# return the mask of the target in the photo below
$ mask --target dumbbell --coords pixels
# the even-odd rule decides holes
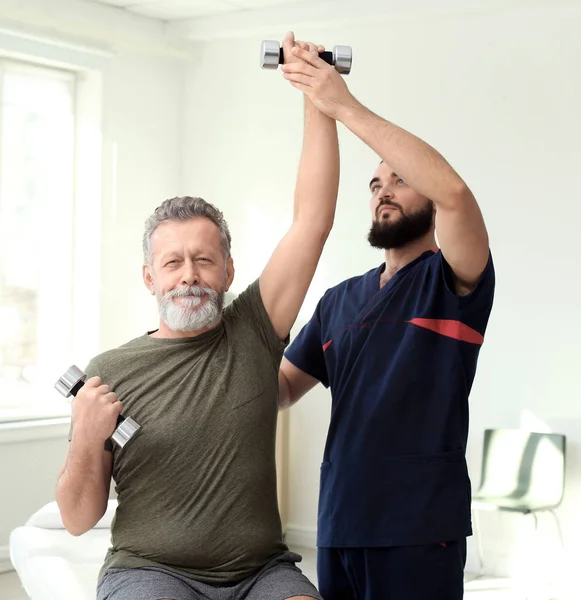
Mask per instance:
[[[318,55],[328,64],[332,65],[340,74],[345,75],[349,74],[352,66],[352,48],[348,46],[335,45],[332,52],[326,50]],[[270,40],[263,40],[261,46],[260,66],[264,69],[277,69],[279,65],[284,63],[284,54],[279,42]]]
[[[86,374],[76,366],[72,365],[59,379],[55,384],[55,389],[66,398],[70,396],[75,396],[84,384],[86,379]],[[131,417],[124,417],[118,414],[116,428],[110,439],[105,444],[105,450],[111,450],[111,441],[115,442],[122,449],[132,437],[136,434],[140,427]]]

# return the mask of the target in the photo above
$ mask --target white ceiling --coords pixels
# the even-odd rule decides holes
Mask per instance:
[[[234,13],[254,11],[262,11],[266,9],[295,7],[302,4],[315,4],[318,0],[90,0],[94,2],[120,8],[139,15],[160,19],[166,21],[175,21],[197,19],[202,17],[226,15]]]
[[[88,0],[97,6],[123,11],[127,17],[149,17],[166,23],[166,33],[169,38],[193,41],[210,40],[267,35],[283,35],[285,31],[340,25],[350,27],[359,23],[384,20],[393,22],[393,18],[414,18],[420,15],[424,18],[448,14],[509,11],[557,10],[561,8],[579,7],[581,0],[437,0],[340,0]]]

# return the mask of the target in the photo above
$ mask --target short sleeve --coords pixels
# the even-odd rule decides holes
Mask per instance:
[[[289,337],[285,340],[281,340],[277,334],[264,305],[260,291],[258,278],[252,283],[237,297],[232,302],[226,309],[232,316],[242,318],[250,318],[261,338],[268,348],[275,361],[279,363],[282,357],[283,353],[289,342]]]
[[[328,388],[330,384],[325,361],[322,337],[322,321],[321,323],[323,297],[319,302],[313,315],[309,321],[301,330],[293,342],[285,353],[285,357],[297,368],[320,381],[324,386]]]
[[[441,271],[447,286],[450,293],[456,296],[459,307],[461,311],[476,312],[486,312],[490,313],[493,303],[496,279],[493,260],[490,251],[486,266],[473,290],[468,294],[463,296],[457,295],[454,289],[452,270],[440,251]]]

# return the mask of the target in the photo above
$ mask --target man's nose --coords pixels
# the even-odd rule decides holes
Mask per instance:
[[[388,200],[393,200],[394,196],[393,191],[391,188],[386,185],[381,189],[379,191],[378,197],[380,203],[385,201]]]
[[[182,283],[190,286],[199,284],[199,273],[196,264],[192,261],[187,261],[184,266],[182,274]]]

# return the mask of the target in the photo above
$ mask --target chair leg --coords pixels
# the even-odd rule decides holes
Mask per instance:
[[[555,521],[563,554],[564,555],[566,554],[565,547],[564,539],[563,535],[562,530],[558,516],[554,510],[550,509],[548,512],[552,515]]]
[[[477,579],[484,575],[484,559],[482,542],[480,526],[478,511],[472,510],[472,518],[474,525],[474,532],[476,540],[477,550],[479,565],[479,570],[477,576],[474,578]]]
[[[531,591],[535,589],[535,586],[533,581],[532,572],[527,572],[525,580],[525,600],[530,600],[531,596]],[[535,512],[531,512],[527,514],[529,514],[533,517],[534,523],[534,533],[533,538],[535,543],[537,542],[538,524],[538,518]],[[527,513],[524,513],[526,518]]]
[[[560,577],[558,573],[556,576],[556,584],[557,588],[561,588],[563,590],[571,585],[569,579],[568,570],[566,566],[567,556],[565,544],[561,526],[558,516],[554,510],[550,509],[548,511],[554,518],[560,542],[561,546],[562,558],[562,570]]]

